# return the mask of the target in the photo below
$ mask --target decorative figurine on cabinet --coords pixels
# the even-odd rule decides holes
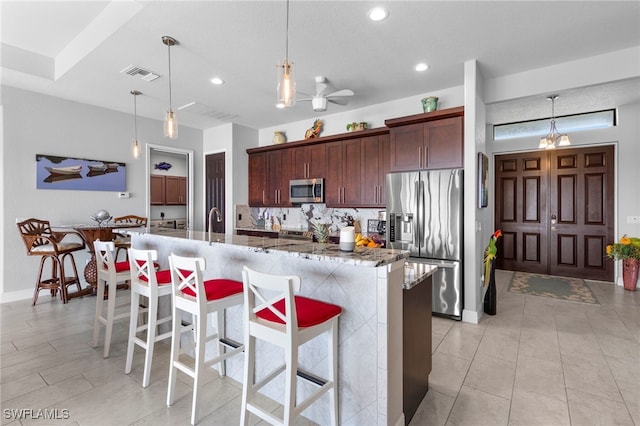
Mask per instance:
[[[318,138],[321,131],[322,131],[322,127],[323,123],[321,119],[316,119],[312,127],[308,129],[305,133],[305,139],[311,139]]]

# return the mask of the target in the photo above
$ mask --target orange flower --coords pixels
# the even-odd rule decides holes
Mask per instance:
[[[607,245],[606,248],[606,254],[609,255],[611,254],[613,247],[611,245]]]
[[[629,245],[631,243],[631,239],[629,237],[623,236],[620,240],[620,244],[627,245]]]

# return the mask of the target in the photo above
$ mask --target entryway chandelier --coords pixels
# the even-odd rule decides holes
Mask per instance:
[[[277,104],[275,105],[279,108],[291,107],[295,105],[296,87],[292,67],[293,63],[289,59],[288,53],[289,37],[289,0],[287,0],[286,23],[286,39],[285,58],[282,64],[278,64]]]
[[[560,96],[556,95],[552,95],[546,98],[552,102],[552,111],[550,129],[549,134],[548,134],[540,139],[539,149],[553,149],[557,146],[566,146],[570,145],[570,141],[567,134],[559,134],[556,126],[554,106],[555,100]]]
[[[132,154],[134,159],[138,159],[140,155],[140,150],[139,141],[137,137],[137,96],[142,94],[141,92],[133,89],[130,93],[133,95],[134,103],[134,137],[132,147]]]
[[[174,140],[178,135],[178,127],[177,116],[172,107],[171,66],[171,58],[170,54],[171,46],[177,45],[178,43],[173,37],[167,36],[163,36],[162,41],[168,48],[168,67],[169,89],[169,108],[165,111],[164,126],[164,136]]]

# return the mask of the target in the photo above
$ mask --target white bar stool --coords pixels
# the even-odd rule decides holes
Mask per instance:
[[[293,295],[300,290],[301,278],[295,275],[275,275],[257,272],[245,266],[243,270],[245,338],[245,362],[240,425],[249,425],[249,412],[274,425],[291,425],[296,417],[326,392],[330,395],[330,413],[332,426],[338,424],[338,397],[337,393],[338,373],[337,357],[338,345],[338,318],[343,309],[339,306],[300,296]],[[324,379],[298,369],[298,347],[325,332],[328,332],[328,378]],[[277,418],[270,412],[259,407],[254,401],[260,389],[283,372],[286,374],[283,418]],[[256,352],[256,338],[284,348],[285,354],[285,364],[275,369],[257,383],[255,374]],[[297,393],[297,376],[316,384],[320,387],[303,401],[298,402]]]
[[[115,314],[116,308],[116,291],[118,283],[129,281],[131,277],[130,272],[130,266],[128,261],[120,262],[115,263],[114,256],[114,251],[115,247],[112,241],[104,242],[96,239],[94,246],[96,260],[97,280],[96,310],[94,324],[94,332],[93,336],[92,347],[97,347],[101,324],[105,326],[105,335],[103,355],[105,358],[109,356],[110,345],[114,321],[128,317],[129,311],[117,315]],[[108,287],[106,316],[103,314],[105,286]]]
[[[131,374],[135,345],[139,346],[145,350],[145,360],[142,387],[146,388],[149,384],[155,342],[170,338],[173,332],[169,331],[161,334],[157,334],[160,325],[171,321],[171,314],[159,319],[158,312],[160,296],[171,296],[171,274],[169,270],[156,271],[157,263],[157,250],[141,250],[129,248],[128,253],[131,274],[131,302],[129,336],[126,360],[125,373]],[[146,308],[140,306],[140,296],[146,296],[149,304]],[[147,319],[146,324],[138,325],[140,314],[147,313]],[[146,331],[146,339],[139,338],[137,334]]]
[[[242,290],[243,286],[241,282],[227,279],[215,279],[204,281],[202,273],[205,267],[205,260],[201,258],[194,258],[182,257],[171,254],[169,258],[170,269],[172,278],[172,305],[173,323],[170,366],[167,400],[167,406],[171,406],[174,401],[174,395],[177,370],[182,371],[194,379],[191,419],[191,424],[195,425],[198,419],[198,397],[201,375],[205,367],[220,363],[220,375],[226,375],[226,359],[243,351],[245,346],[226,338],[224,316],[226,308],[242,304],[243,299]],[[193,315],[194,337],[194,343],[180,348],[181,327],[181,316],[180,311]],[[205,348],[208,341],[217,341],[218,356],[205,362]],[[207,318],[209,313],[216,313],[217,323],[217,329],[215,334],[207,336]],[[179,356],[192,349],[195,353],[195,367],[192,368],[179,360]]]

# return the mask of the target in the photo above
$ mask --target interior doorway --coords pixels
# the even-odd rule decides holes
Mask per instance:
[[[217,207],[220,210],[222,222],[217,222],[217,217],[214,217],[213,224],[211,231],[218,233],[225,233],[226,226],[225,218],[226,214],[225,191],[225,152],[210,154],[205,156],[206,204],[206,218],[213,207]],[[207,222],[207,231],[209,226]]]
[[[146,215],[152,223],[157,220],[166,223],[163,227],[182,229],[193,229],[193,194],[194,180],[193,151],[160,145],[146,144],[146,198],[147,202]]]
[[[495,217],[496,228],[502,230],[504,236],[498,243],[498,254],[497,267],[502,269],[606,281],[614,281],[614,266],[605,255],[606,245],[614,240],[614,145],[596,147],[549,150],[495,156],[495,192],[496,196]]]

